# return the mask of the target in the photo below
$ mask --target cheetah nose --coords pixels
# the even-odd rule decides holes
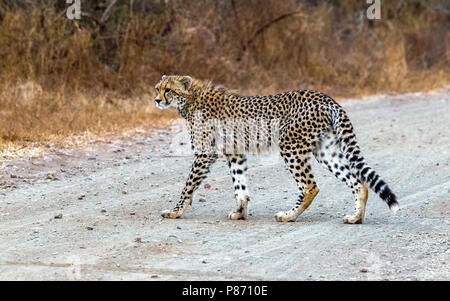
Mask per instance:
[[[161,100],[162,99],[156,98],[155,101],[157,104],[160,104]]]

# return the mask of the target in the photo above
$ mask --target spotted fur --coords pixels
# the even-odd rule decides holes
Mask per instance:
[[[229,219],[247,219],[248,203],[250,199],[248,190],[246,154],[257,154],[278,150],[299,187],[299,195],[295,204],[290,210],[280,212],[275,215],[276,220],[281,222],[294,221],[311,203],[319,191],[311,170],[310,159],[312,153],[319,163],[331,172],[351,189],[355,200],[355,213],[344,217],[344,223],[363,223],[369,187],[383,199],[394,212],[399,208],[396,197],[388,186],[372,168],[368,166],[361,154],[352,125],[343,108],[329,96],[319,92],[308,90],[297,90],[274,95],[260,96],[243,96],[207,82],[193,79],[188,76],[163,76],[156,86],[157,93],[156,102],[157,106],[162,109],[173,107],[187,120],[194,158],[190,174],[180,199],[174,209],[162,211],[162,216],[166,218],[179,218],[192,202],[193,193],[199,186],[220,154],[224,154],[227,160],[234,186],[237,209],[229,214]]]

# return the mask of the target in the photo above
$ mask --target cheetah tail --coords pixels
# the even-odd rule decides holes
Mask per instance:
[[[346,160],[349,162],[350,168],[361,181],[368,184],[373,191],[379,195],[381,199],[385,201],[389,207],[391,211],[396,212],[399,208],[396,196],[389,187],[374,170],[374,169],[367,165],[362,155],[354,133],[353,127],[343,108],[338,108],[332,112],[332,124],[340,145],[341,150],[345,156]]]

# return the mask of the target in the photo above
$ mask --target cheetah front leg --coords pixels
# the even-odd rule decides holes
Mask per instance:
[[[207,175],[212,164],[217,160],[218,156],[215,154],[197,154],[192,165],[190,174],[182,193],[180,200],[176,205],[174,209],[170,210],[165,210],[161,212],[162,217],[167,218],[179,218],[183,214],[187,207],[187,205],[191,205],[194,191],[198,188],[202,181]]]
[[[248,203],[250,199],[248,195],[248,191],[247,178],[246,174],[247,172],[247,166],[246,157],[243,155],[227,155],[227,159],[234,186],[235,194],[234,196],[237,203],[237,207],[236,210],[231,212],[228,217],[232,220],[245,220],[247,217],[247,209]]]

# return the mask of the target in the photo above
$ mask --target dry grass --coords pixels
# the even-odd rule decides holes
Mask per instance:
[[[366,3],[358,0],[329,1],[287,0],[251,0],[119,1],[111,8],[109,16],[103,15],[110,1],[81,1],[84,14],[80,22],[66,19],[64,1],[48,0],[33,4],[29,1],[0,1],[0,145],[6,145],[49,141],[88,131],[94,133],[117,132],[138,127],[146,128],[160,126],[174,115],[155,110],[152,102],[154,84],[162,74],[186,74],[224,84],[247,94],[273,93],[282,90],[304,88],[322,90],[336,97],[346,97],[391,92],[410,92],[434,89],[450,83],[449,58],[449,5],[447,1],[427,1],[425,5],[415,1],[382,1],[382,19],[371,21],[365,17]]]
[[[86,131],[103,132],[118,131],[131,128],[163,125],[161,117],[165,116],[170,117],[168,112],[164,115],[150,103],[151,96],[145,94],[138,98],[122,98],[118,95],[110,95],[106,94],[89,96],[87,94],[75,93],[66,96],[62,93],[45,91],[38,85],[33,82],[28,82],[4,91],[5,97],[2,102],[0,125],[3,141],[44,141],[60,136],[65,136],[76,133],[81,133]]]

